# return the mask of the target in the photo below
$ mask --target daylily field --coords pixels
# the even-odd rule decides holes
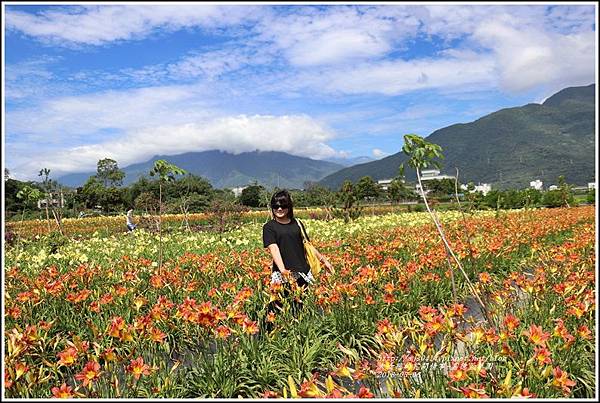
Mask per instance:
[[[270,257],[262,246],[261,220],[228,233],[174,231],[163,236],[164,255],[162,267],[158,267],[159,236],[142,230],[110,236],[91,234],[72,239],[52,254],[42,237],[22,241],[5,249],[4,276],[4,371],[5,398],[86,397],[90,398],[303,397],[373,397],[426,398],[595,397],[596,376],[595,208],[591,206],[574,208],[479,212],[467,216],[457,212],[438,213],[452,247],[486,307],[484,312],[458,268],[450,266],[442,243],[427,212],[365,216],[347,225],[341,220],[303,219],[310,236],[335,267],[335,273],[322,272],[316,284],[304,295],[294,290],[305,306],[295,318],[287,301],[281,313],[266,315],[267,304],[278,296],[280,290],[270,285]],[[101,219],[96,218],[81,228],[102,228]],[[451,270],[455,279],[456,301],[453,296]]]

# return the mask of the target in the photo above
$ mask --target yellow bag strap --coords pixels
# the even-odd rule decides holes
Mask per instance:
[[[301,230],[301,235],[302,233],[303,240],[309,242],[303,223],[298,219],[297,219],[299,226]]]

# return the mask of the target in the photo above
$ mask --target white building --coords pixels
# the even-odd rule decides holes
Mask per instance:
[[[47,198],[42,199],[37,201],[37,205],[38,209],[42,209],[44,208],[53,206],[54,207],[63,208],[65,204],[64,195],[62,191],[60,191],[60,193],[56,195],[59,198],[53,198],[49,202]]]
[[[437,180],[448,179],[455,180],[455,176],[444,175],[440,175],[440,170],[436,169],[430,169],[426,170],[422,170],[421,173],[421,180],[422,182],[430,180]],[[416,191],[420,193],[420,187],[418,183],[417,183],[415,187]],[[429,192],[427,191],[424,193],[426,194]]]
[[[235,196],[235,197],[239,197],[244,189],[248,187],[246,186],[242,187],[236,187],[231,189]]]
[[[543,182],[538,179],[534,181],[532,181],[530,183],[530,187],[536,190],[540,190],[540,192],[543,188]]]
[[[589,184],[588,182],[588,186],[587,184],[589,190],[595,189],[596,187],[595,182],[590,182]]]
[[[387,191],[393,179],[383,179],[377,181],[378,185],[380,186],[382,190]]]
[[[475,186],[471,193],[477,192],[481,192],[484,196],[488,194],[487,193],[491,191],[491,185],[486,183],[481,184],[481,183],[477,185],[475,185]],[[462,184],[460,186],[462,190],[467,190],[469,186]]]
[[[557,190],[558,188],[558,186],[556,185],[550,185],[548,188],[548,190],[552,191],[553,190]]]

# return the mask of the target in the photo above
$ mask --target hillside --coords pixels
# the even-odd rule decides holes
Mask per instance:
[[[503,109],[466,124],[456,124],[438,130],[427,136],[427,140],[442,146],[444,155],[442,173],[452,175],[456,173],[455,167],[459,168],[459,179],[463,184],[469,181],[493,184],[495,188],[526,187],[532,179],[540,179],[547,185],[556,183],[558,175],[564,175],[568,183],[584,185],[595,180],[595,84],[587,86],[567,88],[551,96],[542,104],[529,104],[519,107]],[[320,184],[337,190],[346,178],[354,182],[367,175],[376,180],[397,176],[399,166],[405,159],[404,153],[400,152],[379,160],[346,168],[321,179]],[[406,176],[409,181],[416,181],[415,172],[407,169]]]
[[[303,188],[305,181],[317,181],[327,175],[340,169],[342,165],[329,162],[294,156],[283,152],[264,152],[258,151],[235,154],[213,150],[214,151],[193,152],[170,156],[156,156],[145,162],[131,165],[121,168],[125,173],[124,185],[129,185],[143,175],[148,176],[151,169],[156,160],[163,159],[195,175],[201,176],[209,180],[214,187],[219,188],[244,186],[254,181],[269,187],[276,186],[290,188]],[[60,177],[58,181],[68,186],[81,186],[94,172],[71,174]]]

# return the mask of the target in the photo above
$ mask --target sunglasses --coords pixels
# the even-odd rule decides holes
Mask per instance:
[[[270,206],[273,208],[271,209],[276,210],[280,208],[283,209],[286,209],[290,207],[286,204],[274,204]]]

